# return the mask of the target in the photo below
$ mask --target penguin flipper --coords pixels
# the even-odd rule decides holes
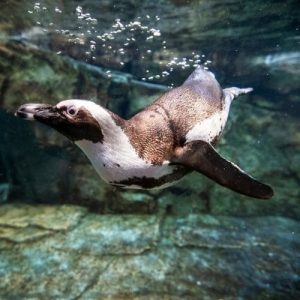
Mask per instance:
[[[171,161],[175,164],[180,164],[197,171],[203,174],[218,183],[236,192],[255,198],[268,199],[273,196],[273,191],[271,187],[256,180],[247,174],[237,166],[220,156],[210,144],[204,141],[196,140],[198,141],[193,141],[186,144],[182,147],[175,150],[175,154]]]

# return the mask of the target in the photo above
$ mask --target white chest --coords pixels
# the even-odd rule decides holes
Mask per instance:
[[[170,166],[168,161],[164,161],[162,165],[153,165],[149,162],[145,161],[139,157],[127,139],[120,138],[114,143],[108,143],[108,141],[95,144],[89,141],[83,140],[76,143],[83,151],[89,159],[95,169],[102,179],[108,183],[112,183],[124,181],[134,178],[148,178],[157,179],[173,173],[178,168],[174,166]]]

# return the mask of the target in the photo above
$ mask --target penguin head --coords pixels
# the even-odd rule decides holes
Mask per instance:
[[[56,105],[40,104],[35,104],[31,103],[20,106],[16,112],[15,115],[28,120],[36,120],[53,128],[74,142],[81,140],[88,140],[94,143],[102,142],[103,138],[103,135],[99,120],[99,116],[104,115],[102,113],[105,109],[93,102],[85,100],[67,100],[60,102]]]

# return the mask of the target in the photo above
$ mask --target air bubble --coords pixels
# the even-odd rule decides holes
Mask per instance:
[[[55,7],[55,12],[60,13],[62,13],[62,9],[61,11],[58,7]]]
[[[34,9],[35,11],[39,11],[40,9],[40,3],[38,2],[37,1],[34,5]]]

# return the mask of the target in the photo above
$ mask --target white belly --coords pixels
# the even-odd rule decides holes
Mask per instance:
[[[130,145],[130,148],[127,143],[110,145],[105,143],[101,144],[99,143],[95,144],[86,140],[82,140],[76,143],[83,151],[87,156],[95,169],[101,178],[108,183],[113,183],[113,184],[135,178],[141,178],[157,180],[166,176],[174,173],[178,167],[169,164],[169,161],[165,161],[160,165],[154,165],[141,159]],[[168,183],[166,182],[157,188],[162,188],[172,184],[172,182]],[[132,184],[131,188],[141,188]]]
[[[117,163],[111,163],[111,161],[103,164],[103,160],[101,165],[97,161],[94,165],[93,161],[92,163],[100,176],[103,180],[109,183],[122,181],[127,180],[131,178],[149,178],[158,179],[167,175],[172,174],[176,170],[177,166],[170,166],[168,161],[162,165],[151,165],[150,163],[136,164],[128,165],[128,163],[120,161]]]

